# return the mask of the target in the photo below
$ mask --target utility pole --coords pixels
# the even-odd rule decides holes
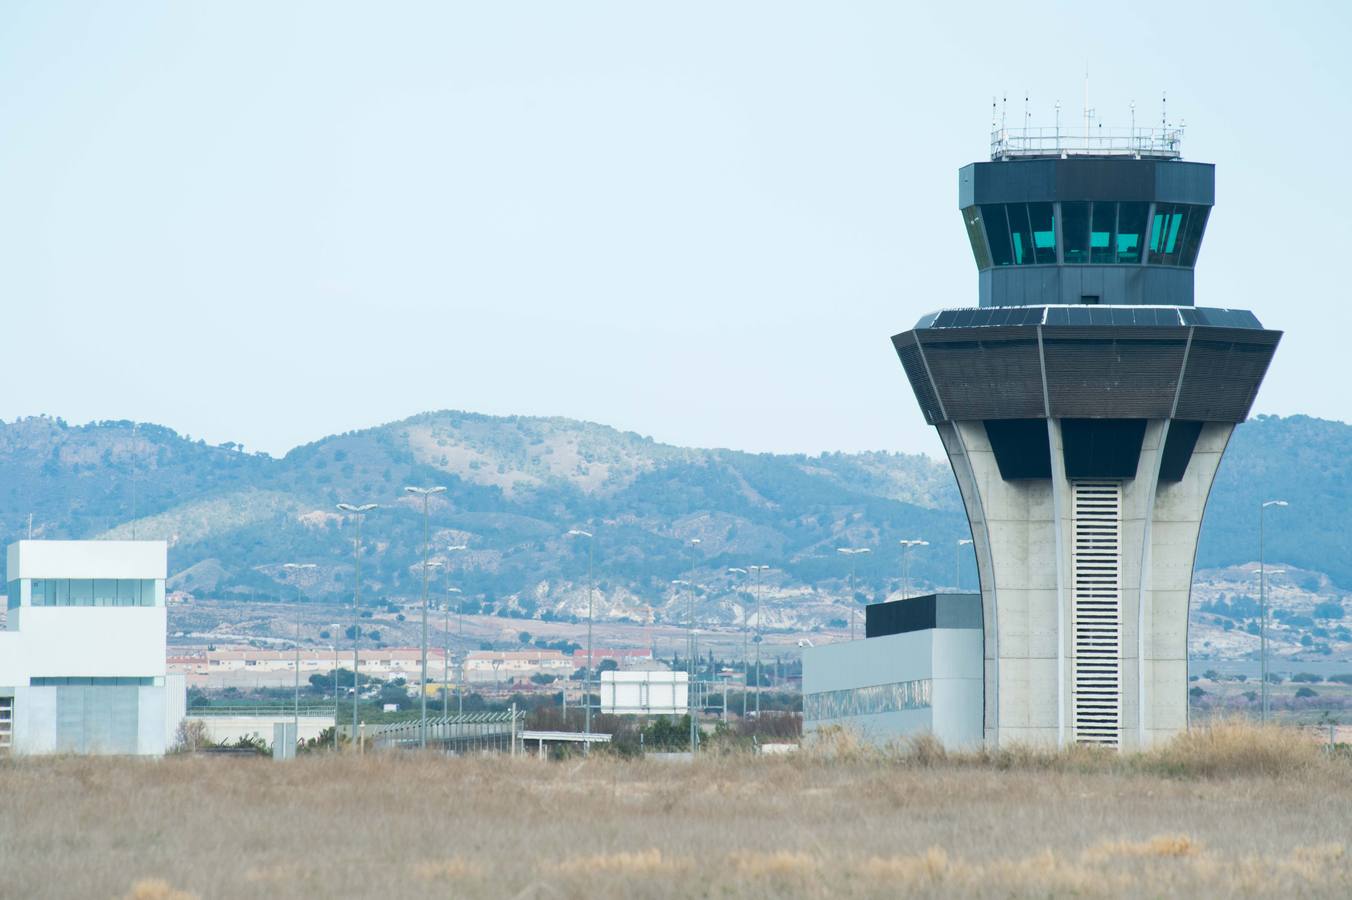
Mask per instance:
[[[756,683],[755,700],[755,711],[758,724],[761,712],[761,646],[763,642],[762,609],[761,599],[762,595],[761,580],[762,576],[770,567],[766,565],[754,565],[749,568],[756,573],[756,609],[755,662]]]

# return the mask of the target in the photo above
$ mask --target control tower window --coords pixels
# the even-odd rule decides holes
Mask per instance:
[[[984,235],[981,214],[977,206],[971,206],[962,210],[965,225],[978,269],[982,270],[990,268],[992,263]]]
[[[1185,233],[1182,243],[1179,256],[1179,264],[1190,268],[1195,265],[1203,234],[1209,214],[1209,207],[1203,206],[1192,206],[1190,210]]]
[[[1178,204],[1156,204],[1155,212],[1151,225],[1149,263],[1159,265],[1177,265],[1177,257],[1180,233],[1187,210],[1186,206]]]
[[[1064,249],[1064,262],[1068,264],[1081,264],[1089,262],[1089,202],[1063,202],[1061,206],[1062,214],[1062,237]]]
[[[988,204],[980,206],[981,216],[985,223],[985,228],[990,247],[991,260],[995,266],[1007,266],[1013,264],[1013,257],[1007,220],[1003,204]]]
[[[1098,264],[1114,262],[1115,256],[1114,249],[1118,203],[1112,202],[1097,202],[1092,205],[1090,239],[1090,262]]]
[[[1032,203],[1027,206],[1032,232],[1032,240],[1037,264],[1053,264],[1057,263],[1055,232],[1054,207],[1053,203]]]
[[[1141,262],[1142,240],[1148,214],[1148,204],[1140,202],[1123,202],[1118,205],[1118,225],[1116,245],[1116,263],[1137,263]]]
[[[1010,229],[1010,234],[1014,263],[1019,266],[1036,262],[1032,235],[1029,225],[1028,213],[1026,204],[1007,204],[1006,208]]]

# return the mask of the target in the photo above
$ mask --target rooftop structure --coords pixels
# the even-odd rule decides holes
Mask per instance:
[[[8,599],[7,631],[0,632],[0,749],[20,753],[64,752],[157,755],[166,751],[186,710],[183,677],[166,672],[166,619],[164,601],[167,545],[161,541],[22,541],[9,545],[7,557]]]

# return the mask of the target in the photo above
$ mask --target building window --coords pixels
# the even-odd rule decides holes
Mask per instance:
[[[162,594],[162,583],[155,579],[32,579],[30,583],[30,602],[32,606],[160,606]],[[20,580],[10,581],[10,608],[18,605],[17,601],[21,594]]]
[[[1064,262],[1068,264],[1083,264],[1089,262],[1089,202],[1067,202],[1061,204],[1062,217],[1062,239],[1064,250]]]
[[[1148,213],[1148,204],[1139,202],[1124,202],[1118,205],[1118,219],[1116,249],[1116,263],[1137,263],[1141,262],[1142,240]]]
[[[929,678],[911,681],[885,684],[844,690],[809,693],[803,696],[804,721],[818,721],[909,710],[931,708],[932,682]]]
[[[156,679],[152,677],[30,677],[29,684],[33,687],[95,686],[154,686]]]

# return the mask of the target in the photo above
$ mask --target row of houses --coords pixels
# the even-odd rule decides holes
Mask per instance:
[[[269,650],[244,647],[235,647],[168,656],[168,672],[183,675],[194,686],[211,686],[213,681],[232,684],[249,681],[252,676],[259,681],[276,681],[276,676],[284,674],[293,678],[298,665],[303,680],[312,674],[326,674],[336,667],[351,669],[353,661],[351,650],[334,649]],[[542,675],[566,678],[587,664],[587,650],[578,650],[568,655],[558,650],[533,648],[510,651],[472,651],[463,657],[463,680],[473,684],[506,683]],[[421,650],[414,648],[359,649],[358,654],[362,673],[381,678],[402,678],[415,683],[421,676]],[[650,649],[595,648],[591,653],[596,665],[611,659],[621,668],[653,658]],[[461,656],[452,652],[449,663],[443,648],[428,648],[429,679],[440,681],[449,670],[453,679],[460,679]]]

